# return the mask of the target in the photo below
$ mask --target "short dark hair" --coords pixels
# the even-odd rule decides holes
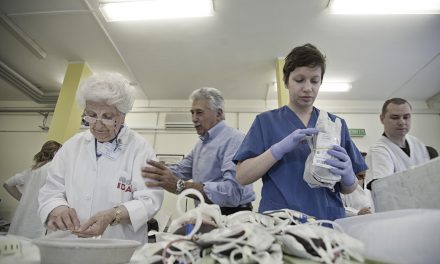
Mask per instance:
[[[387,106],[391,103],[398,105],[407,104],[411,107],[409,108],[412,109],[412,107],[410,103],[406,100],[401,98],[393,98],[386,100],[383,105],[381,115],[383,116],[385,115],[387,110]]]
[[[325,73],[326,65],[326,58],[313,44],[308,43],[301,46],[296,47],[287,55],[285,59],[285,63],[283,69],[283,80],[286,86],[287,86],[288,81],[290,73],[299,67],[312,67],[321,66],[321,82]]]

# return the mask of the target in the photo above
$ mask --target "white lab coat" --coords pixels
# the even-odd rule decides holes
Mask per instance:
[[[425,144],[415,137],[410,135],[405,135],[410,148],[410,157],[397,145],[383,135],[370,150],[369,154],[367,156],[367,161],[369,169],[366,173],[366,183],[374,179],[377,179],[385,177],[397,172],[400,172],[425,163],[429,161],[429,156]]]
[[[45,184],[50,162],[34,170],[28,169],[9,178],[5,183],[9,186],[13,186],[22,185],[23,187],[22,196],[10,225],[8,233],[9,234],[17,235],[29,238],[37,238],[45,235],[46,229],[40,220],[37,212],[38,206],[38,194],[41,187]]]
[[[90,131],[81,132],[68,140],[58,152],[53,160],[46,183],[39,192],[39,214],[42,222],[46,222],[49,213],[58,206],[65,205],[75,209],[81,224],[92,216],[101,211],[120,205],[124,205],[129,213],[131,224],[121,224],[113,226],[108,226],[102,236],[104,238],[114,238],[135,240],[146,242],[147,221],[157,213],[163,201],[163,188],[150,188],[145,186],[145,180],[141,175],[141,167],[146,166],[146,160],[157,159],[151,146],[144,138],[127,127],[123,127],[118,136],[119,147],[114,151],[109,151],[113,157],[103,155],[97,159],[95,149],[95,139]]]

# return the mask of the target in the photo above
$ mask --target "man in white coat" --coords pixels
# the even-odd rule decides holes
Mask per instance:
[[[405,99],[399,98],[393,98],[388,100],[384,103],[380,117],[381,122],[384,126],[384,132],[379,140],[371,147],[370,152],[367,158],[369,167],[367,174],[367,182],[388,176],[392,174],[406,170],[429,161],[429,155],[425,144],[414,136],[408,135],[411,127],[411,117],[412,107]]]

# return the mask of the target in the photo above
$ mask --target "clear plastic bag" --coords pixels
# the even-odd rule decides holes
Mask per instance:
[[[341,180],[341,176],[332,173],[328,170],[332,167],[324,162],[329,159],[334,159],[334,157],[328,154],[327,151],[332,148],[334,144],[340,145],[341,124],[341,120],[337,117],[333,123],[326,111],[321,110],[315,127],[319,129],[319,133],[308,138],[308,141],[311,151],[306,161],[303,178],[312,188],[325,187],[333,190],[335,184]]]

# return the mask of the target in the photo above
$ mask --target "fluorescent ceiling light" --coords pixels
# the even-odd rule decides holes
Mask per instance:
[[[337,14],[440,14],[440,0],[330,0],[329,9],[330,13]]]
[[[107,21],[125,21],[142,20],[163,19],[176,18],[199,17],[213,16],[213,5],[212,0],[144,0],[142,1],[108,2],[102,2],[99,7],[100,10]]]
[[[323,82],[319,90],[321,91],[319,92],[348,92],[352,87],[353,86],[349,83],[333,82]]]

